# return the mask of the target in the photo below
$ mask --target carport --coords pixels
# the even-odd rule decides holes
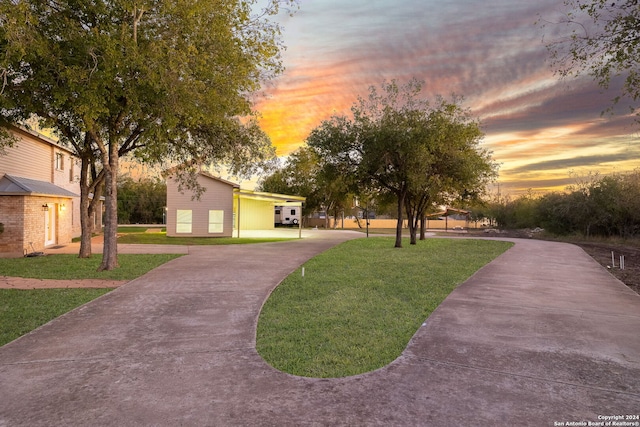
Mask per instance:
[[[443,211],[441,211],[426,215],[427,223],[427,230],[429,227],[428,222],[430,218],[433,219],[439,219],[443,217],[445,218],[445,231],[448,231],[448,218],[453,215],[464,216],[467,224],[465,228],[469,228],[468,227],[468,223],[470,215],[470,211],[465,210],[446,207]]]
[[[235,237],[241,237],[241,230],[274,230],[274,206],[292,206],[299,207],[302,212],[303,203],[306,201],[305,197],[263,192],[234,188],[234,194],[235,232]],[[302,220],[298,224],[298,237],[302,238]]]
[[[204,237],[240,237],[244,230],[261,231],[263,235],[275,231],[274,218],[274,205],[302,207],[306,197],[261,192],[241,189],[240,185],[209,174],[201,171],[197,173],[196,178],[198,185],[205,190],[197,197],[191,189],[181,187],[180,182],[171,175],[167,176],[167,236],[172,237],[181,236]],[[301,229],[297,233],[301,238]]]

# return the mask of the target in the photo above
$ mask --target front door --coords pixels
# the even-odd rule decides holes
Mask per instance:
[[[56,226],[56,211],[57,205],[49,203],[48,206],[48,210],[44,211],[45,217],[45,246],[55,245],[56,241],[56,236],[55,232]]]

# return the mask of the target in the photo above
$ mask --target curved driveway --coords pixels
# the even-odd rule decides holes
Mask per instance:
[[[620,283],[575,245],[518,239],[516,245],[456,289],[419,329],[400,358],[386,367],[364,375],[339,379],[309,379],[284,374],[268,366],[255,351],[255,326],[261,306],[274,286],[307,259],[341,241],[354,237],[353,233],[317,232],[313,238],[281,243],[189,248],[189,255],[170,262],[112,292],[0,348],[0,426],[330,426],[341,425],[422,426],[552,426],[556,423],[598,421],[598,417],[640,414],[640,297]]]

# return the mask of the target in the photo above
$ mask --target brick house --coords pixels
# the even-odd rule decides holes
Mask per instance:
[[[12,147],[5,148],[0,154],[0,257],[20,257],[29,252],[40,251],[47,247],[70,243],[72,239],[81,235],[80,214],[80,188],[79,184],[80,160],[70,151],[53,140],[39,133],[16,127],[8,129],[18,138]]]

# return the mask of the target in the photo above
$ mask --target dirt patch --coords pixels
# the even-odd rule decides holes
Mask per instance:
[[[610,273],[624,283],[631,289],[640,295],[640,247],[629,245],[620,244],[590,243],[575,243],[579,246],[587,253],[604,267],[608,269]],[[624,271],[620,267],[620,256],[624,256]],[[615,261],[615,268],[612,262]],[[612,258],[612,251],[613,253],[613,261]]]
[[[64,280],[44,279],[22,278],[16,277],[0,276],[0,289],[41,289],[64,288],[116,288],[128,282],[129,281],[101,280],[89,280],[85,279],[81,280]]]

